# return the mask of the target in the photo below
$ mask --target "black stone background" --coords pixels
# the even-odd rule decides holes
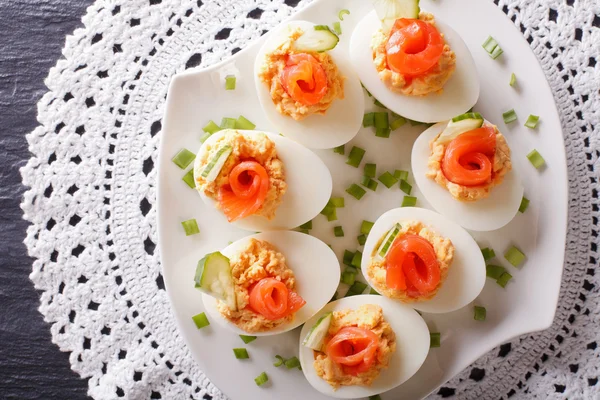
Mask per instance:
[[[93,0],[0,0],[0,399],[74,399],[87,399],[87,382],[71,371],[67,353],[63,353],[51,341],[49,326],[38,311],[39,297],[28,277],[33,260],[28,257],[23,241],[28,223],[22,219],[22,212],[19,206],[24,189],[18,169],[30,158],[25,135],[36,127],[36,103],[46,91],[43,81],[51,68],[61,56],[66,36],[82,25],[81,18]]]

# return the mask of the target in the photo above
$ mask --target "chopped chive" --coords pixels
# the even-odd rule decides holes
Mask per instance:
[[[368,287],[368,285],[364,283],[356,280],[348,290],[345,296],[346,297],[362,294],[367,287]]]
[[[359,245],[363,246],[366,242],[366,236],[363,234],[362,234],[357,237],[357,242],[358,240]]]
[[[373,191],[376,191],[378,184],[379,183],[370,178],[366,176],[364,176],[362,181],[362,185]]]
[[[486,268],[486,276],[496,280],[500,278],[506,271],[504,267],[496,265],[487,265]]]
[[[236,86],[236,77],[233,75],[227,75],[225,78],[225,89],[228,90],[235,90]]]
[[[313,228],[312,220],[309,220],[309,221],[299,226],[299,228],[304,229],[308,229],[308,230]]]
[[[437,348],[441,346],[441,334],[438,332],[433,332],[431,333],[430,334],[430,348]]]
[[[539,121],[539,116],[533,115],[529,115],[529,116],[525,124],[523,125],[531,129],[535,129],[536,128]]]
[[[210,323],[205,313],[203,312],[201,313],[196,315],[192,317],[193,320],[197,328],[197,329],[201,329],[205,327],[210,325]]]
[[[478,306],[474,306],[474,320],[481,321],[485,321],[486,319],[486,308],[484,307]]]
[[[212,134],[222,129],[213,121],[211,119],[203,128],[203,130],[204,132]]]
[[[371,179],[371,178],[367,176],[363,176],[361,183],[362,185],[366,187],[369,183],[369,182]]]
[[[515,73],[512,73],[510,79],[509,85],[512,87],[514,87],[517,82],[517,79]]]
[[[389,116],[387,112],[375,112],[374,115],[374,127],[378,129],[389,128]]]
[[[495,49],[498,45],[497,41],[491,36],[489,36],[486,40],[482,45],[482,46],[486,51],[489,54],[491,54]]]
[[[400,170],[395,170],[393,176],[398,180],[402,180],[407,181],[408,177],[408,171]]]
[[[337,208],[343,208],[345,205],[345,199],[342,197],[332,197],[330,200],[331,205],[332,205]]]
[[[295,356],[285,361],[284,363],[287,369],[291,369],[300,367],[300,363],[299,359]]]
[[[347,164],[356,168],[359,166],[365,153],[365,150],[361,148],[354,146],[353,146],[349,154],[348,159],[346,163]]]
[[[373,222],[369,221],[363,220],[361,224],[361,226],[360,230],[362,234],[367,235],[369,234],[374,224]]]
[[[275,355],[276,360],[273,364],[273,366],[278,367],[284,364],[286,360],[281,356],[279,355]]]
[[[381,183],[382,183],[388,188],[390,188],[398,182],[398,181],[391,173],[386,171],[386,172],[380,175],[378,179]]]
[[[208,132],[206,132],[199,138],[201,139],[199,139],[201,143],[204,143],[212,134]]]
[[[223,117],[221,123],[220,128],[223,129],[235,129],[237,120],[234,118]]]
[[[193,169],[190,169],[182,178],[183,181],[191,188],[195,188],[194,171]]]
[[[334,236],[337,237],[344,237],[344,234],[342,226],[337,226],[335,227],[334,228]]]
[[[545,165],[545,161],[544,159],[538,151],[534,149],[527,156],[527,157],[532,165],[537,169],[539,169]]]
[[[364,176],[367,177],[372,178],[376,176],[376,164],[372,163],[366,163],[364,167]]]
[[[184,229],[186,236],[197,234],[200,232],[197,223],[196,219],[189,219],[191,220],[186,220],[181,223]]]
[[[250,343],[257,339],[257,337],[255,336],[243,335],[239,335],[239,336],[243,341],[246,344]]]
[[[180,169],[184,169],[188,167],[196,157],[195,154],[188,150],[184,148],[179,151],[172,159],[173,163],[175,163]]]
[[[350,14],[350,11],[346,9],[341,9],[338,14],[338,18],[342,21],[344,20],[344,16]]]
[[[342,33],[341,25],[339,21],[334,21],[332,25],[333,25],[333,30],[337,35],[341,35]]]
[[[334,153],[344,155],[345,153],[345,145],[341,145],[339,146],[338,146],[333,149]]]
[[[256,125],[244,117],[245,116],[240,115],[236,122],[236,129],[249,130],[253,130],[256,126]]]
[[[412,207],[416,205],[417,199],[416,197],[410,196],[404,196],[401,206],[402,207]]]
[[[333,208],[328,209],[328,212],[324,215],[328,218],[327,219],[329,222],[337,220],[337,210],[335,207],[331,207]]]
[[[528,207],[530,202],[531,201],[524,196],[523,197],[518,211],[521,213],[524,213]]]
[[[371,397],[370,395],[368,399],[371,400],[381,400],[381,399],[380,395],[372,395]]]
[[[517,120],[517,115],[514,109],[512,109],[508,111],[503,113],[502,116],[505,124],[508,124]]]
[[[354,255],[352,260],[351,265],[357,268],[358,269],[360,269],[361,266],[362,254],[361,252],[357,250]]]
[[[495,257],[495,253],[493,249],[491,248],[485,248],[481,249],[481,252],[485,261],[487,261],[494,257]]]
[[[506,272],[504,272],[496,281],[498,285],[504,288],[505,288],[508,282],[512,279],[512,275],[510,273]]]
[[[374,122],[375,114],[374,112],[368,112],[370,113],[365,113],[363,119],[363,127],[370,127],[374,126]]]
[[[399,186],[402,191],[408,195],[410,195],[412,190],[412,185],[411,185],[407,182],[404,180],[400,180],[400,182]]]
[[[267,382],[268,382],[268,377],[266,373],[264,372],[262,372],[259,376],[254,379],[257,386],[261,386]]]
[[[343,260],[343,264],[347,265],[351,265],[353,257],[354,257],[354,253],[349,251],[350,250],[346,250],[344,251]]]
[[[348,285],[350,285],[354,284],[356,275],[357,274],[349,271],[344,271],[341,276],[341,280],[343,284],[344,283]]]
[[[505,252],[504,256],[507,261],[514,266],[517,267],[522,264],[526,257],[524,253],[516,247],[512,246]]]
[[[371,288],[369,294],[376,295],[382,295],[378,292],[373,288]]]
[[[234,348],[233,351],[236,358],[237,359],[248,359],[250,358],[248,353],[246,349],[244,348]]]
[[[344,272],[347,272],[355,275],[358,274],[358,269],[355,267],[351,265],[348,265],[344,270]]]
[[[347,187],[346,192],[358,200],[359,200],[367,193],[364,189],[359,186],[355,184],[353,184],[348,188]]]
[[[501,55],[503,54],[503,49],[498,45],[490,55],[492,59],[496,59]]]
[[[374,99],[374,105],[375,105],[381,108],[386,108],[386,106],[381,103],[378,99]]]
[[[378,137],[385,138],[389,138],[391,131],[391,129],[389,128],[376,128],[375,136]]]
[[[404,125],[407,121],[406,118],[400,116],[400,117],[391,122],[390,127],[392,131],[397,129]]]

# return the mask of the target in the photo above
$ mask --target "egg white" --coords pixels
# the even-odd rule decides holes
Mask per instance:
[[[270,33],[257,55],[254,67],[255,80],[257,93],[263,110],[270,121],[280,133],[310,148],[321,149],[337,147],[350,141],[358,132],[362,125],[364,110],[364,96],[360,81],[350,65],[346,49],[342,49],[340,42],[334,49],[328,51],[337,66],[340,73],[346,78],[344,82],[344,99],[335,99],[325,115],[311,115],[299,121],[279,113],[276,109],[267,86],[257,77],[264,62],[265,55],[271,52],[286,40],[292,30],[299,27],[305,32],[314,29],[315,24],[307,21],[291,21],[276,28]]]
[[[480,87],[476,65],[467,46],[458,33],[445,23],[435,16],[436,25],[456,55],[456,69],[445,85],[441,94],[432,93],[426,96],[408,96],[394,92],[390,89],[380,80],[372,58],[371,42],[374,33],[381,28],[381,23],[374,10],[361,20],[353,32],[350,44],[350,58],[353,66],[363,84],[369,92],[389,109],[398,114],[412,120],[430,123],[446,120],[469,110],[478,100]]]
[[[242,229],[253,231],[280,230],[295,228],[312,219],[321,212],[331,197],[332,187],[332,178],[329,170],[320,158],[303,146],[285,137],[267,132],[237,130],[245,135],[253,135],[259,133],[263,133],[275,143],[278,156],[284,165],[285,180],[287,184],[287,190],[275,213],[275,217],[271,220],[254,215],[233,222],[234,225]],[[201,147],[195,160],[194,170],[197,175],[202,168],[201,159],[209,144],[214,143],[230,130],[224,130],[215,133],[206,140]],[[199,190],[198,192],[210,209],[220,214],[227,221],[223,213],[215,208],[216,202]]]
[[[230,258],[245,248],[251,238],[267,241],[285,256],[287,266],[294,272],[296,283],[296,292],[307,302],[295,315],[291,322],[281,325],[271,331],[250,333],[254,336],[266,336],[278,334],[291,330],[302,324],[316,313],[331,299],[338,287],[340,278],[340,270],[339,263],[335,254],[326,244],[314,237],[303,233],[291,231],[280,231],[276,232],[268,232],[252,235],[241,239],[233,243],[220,252]],[[239,334],[249,334],[222,316],[217,309],[217,299],[202,292],[202,299],[210,320]]]
[[[364,247],[361,265],[363,274],[368,283],[373,285],[367,273],[367,268],[371,261],[371,255],[374,251],[378,241],[397,223],[402,224],[403,221],[416,220],[420,221],[441,235],[451,240],[455,249],[453,261],[449,268],[448,274],[439,291],[432,299],[413,303],[406,303],[408,306],[427,313],[444,313],[454,311],[465,306],[474,300],[480,293],[484,287],[486,276],[486,265],[479,247],[471,235],[458,225],[439,214],[427,209],[412,207],[404,207],[390,210],[378,218],[370,232]],[[397,300],[393,300],[399,304],[404,304]]]
[[[337,300],[328,304],[318,313],[305,323],[300,335],[299,354],[302,370],[306,378],[314,388],[325,395],[337,398],[364,398],[390,390],[402,384],[417,372],[425,360],[429,351],[430,343],[430,337],[428,328],[421,316],[408,306],[398,304],[382,296],[374,295],[358,295]],[[393,330],[396,336],[397,346],[396,351],[392,354],[388,368],[383,370],[370,387],[358,386],[342,386],[335,391],[327,382],[317,375],[313,363],[314,359],[313,350],[301,344],[310,330],[321,316],[327,312],[348,309],[355,309],[365,304],[374,304],[382,307],[384,317]]]
[[[523,185],[518,177],[517,163],[513,162],[513,167],[505,176],[501,184],[492,188],[489,197],[472,202],[462,202],[452,197],[448,190],[426,176],[428,169],[428,160],[430,153],[429,142],[439,134],[447,125],[447,121],[436,124],[425,131],[416,140],[412,149],[411,162],[414,178],[422,194],[435,210],[458,223],[467,229],[475,231],[490,231],[498,229],[509,223],[518,211],[524,191]],[[510,148],[509,138],[505,137]]]

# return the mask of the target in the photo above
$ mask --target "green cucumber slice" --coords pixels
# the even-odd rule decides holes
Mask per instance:
[[[401,225],[397,222],[392,229],[390,229],[382,241],[376,253],[378,255],[381,257],[385,257],[389,251],[392,244],[398,235],[401,229]]]
[[[230,260],[220,252],[214,252],[207,255],[198,262],[194,280],[196,288],[209,295],[224,301],[231,310],[236,311],[237,309],[236,298],[230,262]]]
[[[328,331],[330,324],[332,320],[333,312],[328,312],[319,318],[315,325],[311,329],[303,341],[303,345],[310,348],[314,350],[320,351],[323,345],[323,341]]]
[[[466,113],[453,118],[444,129],[436,141],[437,143],[442,144],[448,143],[461,134],[468,131],[479,128],[483,126],[484,120],[480,113]]]
[[[219,149],[213,157],[208,163],[202,172],[201,176],[210,182],[214,181],[216,179],[232,151],[232,146],[228,145],[225,145]]]
[[[378,17],[382,22],[384,30],[389,31],[392,27],[396,19],[401,18],[407,18],[418,19],[420,11],[419,0],[373,0],[373,5]]]
[[[323,52],[335,48],[339,41],[339,37],[326,25],[316,25],[313,30],[307,30],[295,41],[294,46],[295,49],[301,51],[310,51]]]

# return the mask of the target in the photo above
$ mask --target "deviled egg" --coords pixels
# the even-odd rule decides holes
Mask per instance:
[[[195,286],[203,292],[202,298],[206,311],[214,320],[238,333],[260,336],[272,335],[288,331],[300,325],[310,318],[328,302],[336,291],[340,277],[339,264],[333,251],[325,244],[312,236],[297,232],[287,231],[280,231],[257,234],[238,240],[221,251],[206,255],[198,264],[195,277]]]
[[[466,45],[457,32],[431,14],[420,10],[419,0],[373,0],[375,10],[365,16],[354,30],[351,40],[350,55],[352,63],[366,89],[390,110],[409,119],[429,123],[445,120],[468,110],[477,102],[480,87],[475,63]]]
[[[332,183],[330,172],[321,159],[309,150],[291,140],[281,136],[265,132],[225,129],[210,136],[202,145],[195,160],[194,175],[197,190],[206,203],[217,208],[227,217],[228,221],[243,229],[257,231],[294,228],[310,220],[324,208],[331,195]]]
[[[344,51],[337,46],[339,39],[327,26],[318,25],[305,21],[291,21],[272,31],[257,55],[255,63],[256,88],[261,105],[268,118],[282,134],[308,147],[317,149],[334,147],[344,144],[353,138],[361,127],[364,108],[364,97],[359,79],[349,66],[349,62]]]
[[[510,222],[518,211],[524,190],[514,170],[509,146],[507,140],[495,125],[487,121],[478,113],[466,113],[458,116],[447,122],[439,123],[429,128],[418,137],[412,149],[412,167],[416,183],[427,200],[439,212],[461,224],[465,228],[478,231],[486,231],[498,229]]]
[[[486,276],[486,266],[480,249],[472,237],[459,225],[432,211],[420,208],[403,207],[391,210],[385,213],[375,222],[366,241],[362,257],[361,268],[367,282],[378,292],[387,297],[410,306],[420,311],[432,313],[442,313],[454,311],[465,306],[476,298],[483,288]]]
[[[422,365],[429,351],[430,337],[427,326],[422,318],[411,308],[397,304],[385,297],[373,295],[358,295],[341,299],[328,304],[312,318],[306,322],[300,335],[300,346],[299,357],[304,375],[314,388],[325,395],[338,398],[364,398],[390,390],[408,380]]]

